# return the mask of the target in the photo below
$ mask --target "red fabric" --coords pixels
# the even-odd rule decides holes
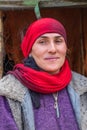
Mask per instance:
[[[14,71],[13,71],[9,73],[16,75],[14,76],[22,82],[20,83],[22,83],[28,88],[34,91],[42,93],[52,93],[60,90],[66,87],[70,81],[71,79],[71,71],[67,60],[66,60],[61,70],[58,74],[52,75],[51,75],[46,72],[37,71],[28,67],[27,67],[22,64],[17,64],[19,65],[15,66]]]
[[[21,45],[22,51],[24,55],[24,57],[30,56],[29,55],[29,54],[31,50],[32,46],[37,38],[43,34],[46,33],[54,33],[52,32],[57,33],[63,36],[66,42],[67,42],[66,33],[65,29],[62,24],[58,21],[52,18],[42,18],[34,22],[30,25],[28,29]]]

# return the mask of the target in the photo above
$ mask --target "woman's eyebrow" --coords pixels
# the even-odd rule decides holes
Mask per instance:
[[[38,38],[50,38],[47,36],[41,36]],[[63,36],[54,36],[54,38],[61,38]]]
[[[55,36],[55,38],[61,38],[63,36]]]
[[[48,38],[48,36],[41,36],[38,38]]]

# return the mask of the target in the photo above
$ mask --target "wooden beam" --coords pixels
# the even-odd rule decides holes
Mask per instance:
[[[3,37],[3,28],[2,15],[2,11],[0,11],[0,79],[2,77],[3,71],[3,58],[4,50]]]
[[[52,0],[48,0],[50,1],[40,1],[40,7],[52,7],[50,8],[55,7],[87,7],[87,2],[80,2],[66,1],[62,1],[54,0],[56,1]]]
[[[77,2],[79,1],[76,2],[72,0],[67,0],[69,1],[63,0],[31,0],[33,1],[25,0],[0,0],[0,8],[1,10],[10,9],[29,9],[34,8],[37,2],[39,2],[40,7],[42,8],[47,7],[52,7],[50,8],[55,7],[87,7],[87,2],[83,1],[84,2]]]

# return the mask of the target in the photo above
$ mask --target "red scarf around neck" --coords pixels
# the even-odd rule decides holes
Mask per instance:
[[[9,72],[9,73],[14,75],[20,82],[28,88],[36,92],[47,94],[49,93],[53,93],[57,91],[59,91],[66,87],[69,83],[71,79],[72,75],[71,77],[71,71],[69,65],[68,60],[65,60],[65,62],[61,70],[58,74],[52,75],[46,72],[41,71],[37,71],[31,68],[24,66],[24,64],[17,64],[14,69],[14,70]]]

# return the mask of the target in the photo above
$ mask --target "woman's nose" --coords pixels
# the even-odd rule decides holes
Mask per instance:
[[[49,52],[55,53],[56,51],[56,47],[54,43],[55,42],[51,42],[49,45],[49,49],[48,47]]]

